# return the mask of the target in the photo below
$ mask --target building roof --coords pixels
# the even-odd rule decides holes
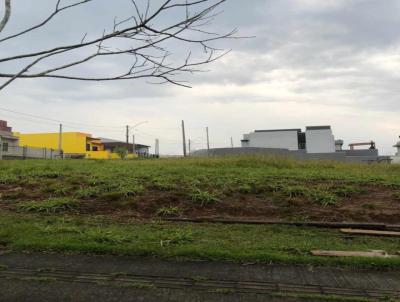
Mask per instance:
[[[5,131],[1,131],[0,129],[0,137],[2,138],[6,138],[10,140],[18,140],[18,137],[14,136],[11,132]]]
[[[256,133],[261,132],[279,132],[288,131],[292,132],[296,131],[297,132],[301,132],[301,129],[272,129],[270,130],[255,130]]]
[[[110,144],[108,145],[115,144],[126,144],[126,142],[118,140],[111,139],[105,138],[100,138],[101,142],[105,145]],[[149,147],[151,146],[135,143],[135,146],[144,147]],[[131,145],[132,145],[132,143],[128,144]]]
[[[306,130],[330,130],[331,128],[332,127],[328,125],[326,126],[308,126],[307,125]]]

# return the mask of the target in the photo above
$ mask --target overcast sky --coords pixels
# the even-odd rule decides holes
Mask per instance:
[[[224,12],[210,27],[222,31],[238,27],[241,36],[255,36],[255,38],[220,42],[218,46],[234,50],[220,61],[206,67],[209,72],[185,76],[184,80],[189,80],[194,88],[188,89],[170,85],[153,85],[142,82],[118,82],[98,83],[57,80],[18,80],[0,93],[0,107],[45,117],[66,121],[65,130],[88,132],[95,136],[124,139],[124,127],[145,121],[135,132],[138,142],[154,146],[154,139],[159,137],[161,154],[176,154],[181,153],[180,121],[184,118],[187,128],[187,137],[192,139],[196,149],[205,148],[205,127],[209,126],[212,147],[229,147],[231,136],[238,147],[243,134],[257,129],[298,128],[313,125],[331,125],[336,139],[344,139],[346,143],[375,140],[382,154],[394,154],[393,147],[400,134],[400,0],[229,0],[224,6]],[[0,47],[0,57],[10,54],[20,53],[22,49],[54,44],[67,39],[79,40],[84,32],[94,33],[112,24],[115,15],[126,13],[126,0],[105,1],[98,0],[98,4],[62,16],[43,31]],[[20,28],[34,24],[44,16],[56,1],[48,0],[35,1],[15,0],[12,18],[4,34],[11,33]],[[28,132],[57,131],[58,125],[0,110],[0,119],[8,120],[15,131]],[[122,62],[107,61],[85,67],[95,73],[106,70],[118,70]]]

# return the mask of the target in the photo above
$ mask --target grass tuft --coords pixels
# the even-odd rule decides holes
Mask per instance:
[[[220,201],[219,196],[216,194],[211,192],[205,191],[199,190],[201,189],[197,189],[190,195],[193,202],[200,205],[202,207],[212,204],[214,204]]]
[[[167,217],[171,217],[178,216],[181,214],[181,210],[179,207],[169,206],[167,207],[162,207],[157,210],[157,214],[158,216]]]
[[[57,213],[69,211],[75,209],[75,201],[68,198],[51,198],[41,201],[30,201],[21,203],[17,206],[19,210],[25,212],[38,212],[53,213]]]

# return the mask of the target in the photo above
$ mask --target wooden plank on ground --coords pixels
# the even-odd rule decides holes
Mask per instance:
[[[311,254],[315,256],[338,257],[370,257],[387,258],[391,258],[400,257],[396,255],[390,255],[388,254],[384,251],[372,251],[368,252],[358,251],[338,251],[318,250],[313,250],[312,249]]]
[[[373,230],[357,229],[356,229],[343,228],[339,230],[343,233],[357,235],[363,235],[380,236],[399,237],[400,237],[400,232],[390,231]]]
[[[163,220],[177,222],[200,223],[211,223],[234,224],[240,224],[277,225],[284,225],[304,227],[332,228],[340,229],[341,228],[364,229],[377,230],[387,230],[400,231],[400,225],[388,225],[381,223],[367,223],[345,222],[334,222],[312,221],[303,222],[289,221],[263,220],[236,219],[234,218],[225,219],[223,218],[212,218],[204,217],[192,218],[174,217],[172,218],[163,218]]]

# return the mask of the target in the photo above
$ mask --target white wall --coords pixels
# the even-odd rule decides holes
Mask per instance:
[[[400,156],[393,156],[392,159],[392,163],[395,164],[400,164]]]
[[[254,132],[244,136],[244,137],[250,141],[247,143],[242,143],[242,146],[254,147],[263,148],[280,148],[292,150],[298,150],[298,132],[295,130],[291,131],[276,131],[258,132]]]
[[[317,130],[306,130],[306,147],[307,153],[334,153],[336,148],[335,147],[335,140],[331,129],[319,129]]]

